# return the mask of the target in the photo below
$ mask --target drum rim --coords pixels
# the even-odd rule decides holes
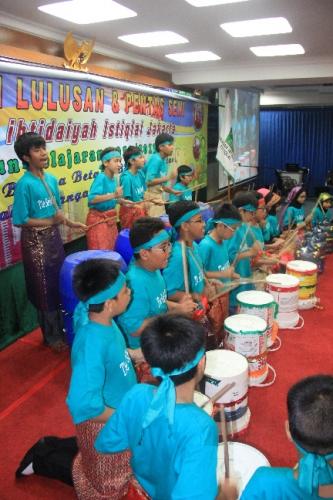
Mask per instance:
[[[315,272],[318,270],[318,266],[314,262],[302,260],[292,260],[294,261],[289,261],[287,264],[287,269],[289,269],[295,272],[301,273],[311,272]],[[300,269],[299,265],[304,265],[305,269],[304,270]]]
[[[295,276],[288,274],[277,273],[275,274],[271,274],[266,277],[266,284],[281,288],[289,288],[297,286],[299,286],[299,279]],[[274,282],[271,278],[272,276],[280,278],[274,278],[282,281]],[[289,283],[285,282],[283,284],[283,280],[288,281],[289,281]]]
[[[237,352],[225,349],[215,349],[213,350],[206,351],[206,364],[204,372],[204,376],[217,380],[222,381],[222,379],[216,377],[232,378],[244,374],[248,375],[249,366],[247,358],[243,355]],[[238,367],[238,371],[231,373],[227,375],[212,373],[208,371],[208,359],[217,356],[218,352],[223,352],[223,354],[230,358],[234,357],[234,359],[238,358],[239,366],[232,365],[233,370],[236,370]],[[215,354],[208,354],[213,353]]]
[[[253,334],[265,335],[266,332],[268,327],[267,322],[262,318],[258,316],[242,313],[244,314],[240,314],[232,315],[226,318],[224,322],[224,328],[236,334]],[[241,320],[240,316],[246,316],[248,318],[249,322],[254,323],[259,321],[259,323],[261,322],[263,326],[259,327],[254,330],[236,330],[232,329],[235,327],[228,326],[227,322],[234,321],[234,317],[235,318],[238,318],[239,322]],[[236,322],[237,320],[237,319],[235,319]]]

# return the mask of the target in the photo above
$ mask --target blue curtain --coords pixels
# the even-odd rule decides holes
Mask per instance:
[[[307,186],[312,193],[316,187],[324,185],[327,172],[333,169],[333,108],[302,108],[300,109],[266,109],[260,111],[259,167],[259,185],[268,185],[276,182],[275,169],[284,169],[286,163],[297,163],[302,167],[310,168],[310,174]]]

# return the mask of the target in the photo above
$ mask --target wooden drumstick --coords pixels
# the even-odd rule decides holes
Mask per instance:
[[[188,294],[190,293],[189,282],[188,267],[186,251],[186,243],[183,241],[181,241],[182,259],[183,274],[184,280],[185,293]]]
[[[222,404],[219,411],[220,415],[220,424],[222,435],[224,446],[224,457],[225,475],[225,479],[227,479],[230,477],[229,458],[228,438],[227,433],[227,429],[224,404]]]
[[[239,259],[240,253],[241,253],[245,250],[242,249],[245,242],[248,234],[250,230],[250,225],[248,224],[244,235],[242,240],[238,251],[231,265],[232,265],[234,268],[237,263]]]
[[[209,404],[213,404],[231,389],[235,386],[235,382],[231,382],[233,383],[228,384],[215,393],[210,399],[200,405],[198,405],[202,408],[206,407]]]

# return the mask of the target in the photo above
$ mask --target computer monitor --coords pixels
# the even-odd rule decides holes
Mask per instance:
[[[291,172],[298,172],[300,169],[299,164],[295,163],[286,163],[285,166],[286,171]]]

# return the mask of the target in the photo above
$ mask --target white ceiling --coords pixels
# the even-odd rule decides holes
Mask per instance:
[[[118,0],[121,4],[138,12],[138,17],[89,25],[75,25],[38,11],[37,7],[55,0],[0,0],[0,25],[13,27],[23,31],[40,35],[46,38],[60,41],[68,31],[73,31],[78,38],[85,39],[96,38],[95,51],[172,73],[172,81],[178,85],[213,88],[231,85],[262,88],[266,94],[270,92],[284,94],[289,91],[289,85],[298,85],[298,97],[312,93],[320,94],[318,103],[328,100],[332,93],[333,75],[333,0],[249,0],[248,2],[201,8],[195,8],[183,0]],[[232,38],[218,26],[225,22],[276,16],[286,17],[294,29],[291,33],[268,36],[245,38]],[[165,47],[147,48],[137,48],[120,41],[117,37],[122,35],[156,30],[172,30],[187,38],[190,43]],[[248,50],[250,46],[276,44],[299,43],[305,48],[305,55],[271,58],[258,58]],[[220,61],[183,64],[176,63],[164,58],[167,53],[188,51],[211,50],[221,57]],[[87,0],[92,6],[94,0]]]

